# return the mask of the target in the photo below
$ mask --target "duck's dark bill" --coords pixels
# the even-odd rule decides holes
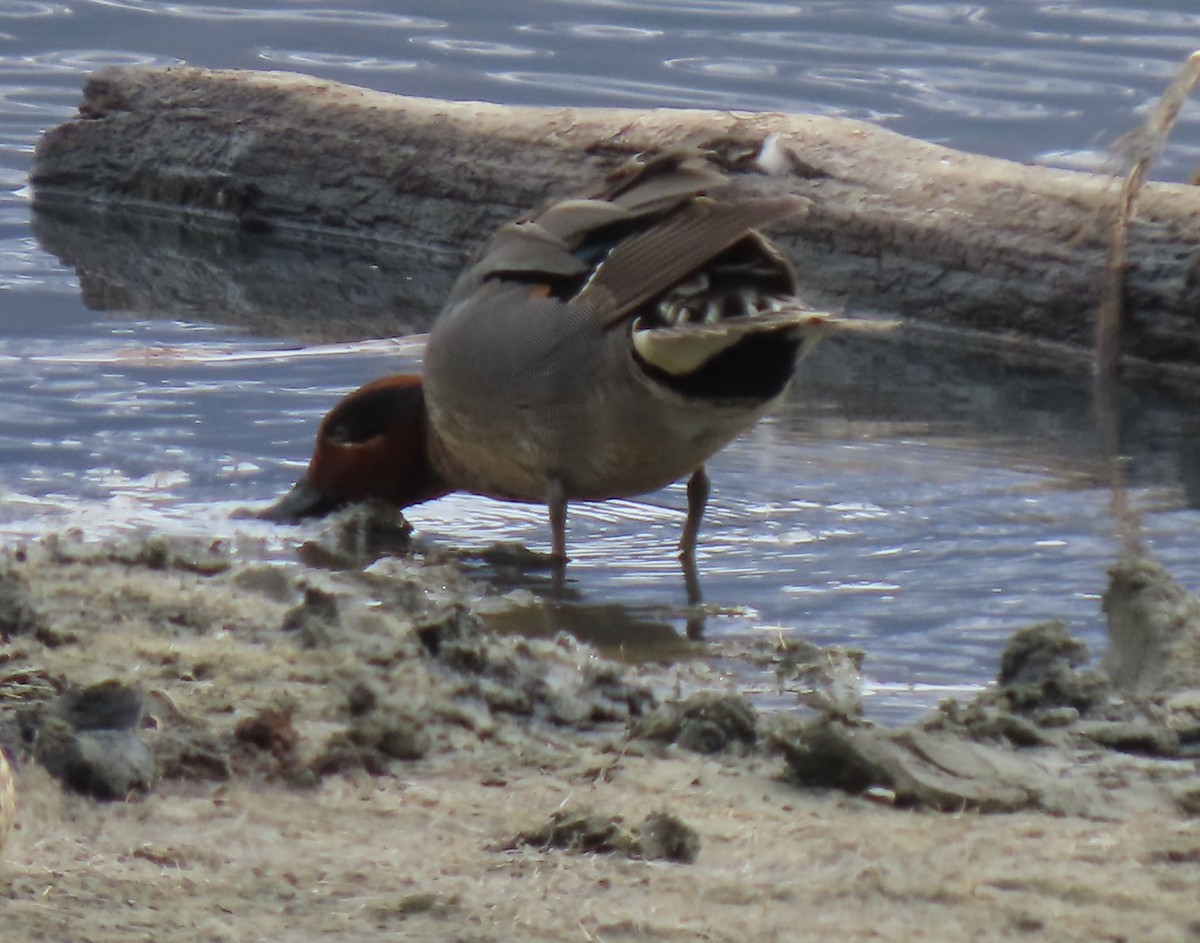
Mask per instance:
[[[324,516],[337,509],[345,503],[329,496],[312,485],[307,478],[301,478],[291,490],[276,502],[258,513],[259,518],[284,523],[294,523],[306,518]]]

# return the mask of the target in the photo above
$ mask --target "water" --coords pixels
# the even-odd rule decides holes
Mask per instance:
[[[419,349],[407,343],[304,347],[324,302],[342,312],[339,337],[365,336],[385,305],[370,284],[415,277],[411,260],[334,256],[292,259],[315,280],[295,296],[255,281],[262,257],[292,250],[247,241],[205,248],[187,231],[161,240],[165,273],[148,303],[114,279],[78,278],[32,235],[26,179],[37,134],[73,114],[86,71],[112,62],[290,70],[407,94],[543,105],[685,106],[814,112],[874,120],[898,132],[1015,160],[1098,168],[1110,143],[1142,121],[1186,55],[1200,46],[1200,15],[1190,0],[1144,4],[1010,1],[1001,3],[767,2],[588,0],[463,4],[267,1],[256,7],[118,0],[66,3],[0,0],[0,397],[0,527],[10,540],[74,527],[95,538],[144,528],[224,536],[246,552],[287,556],[300,534],[229,518],[233,508],[273,498],[303,469],[316,421],[340,394],[368,379],[418,363]],[[709,613],[703,655],[766,706],[788,706],[765,656],[780,635],[865,649],[870,712],[892,719],[988,680],[1007,635],[1029,620],[1060,616],[1098,649],[1104,642],[1097,598],[1117,549],[1110,504],[1112,422],[1097,422],[1084,377],[935,345],[916,335],[876,347],[821,350],[788,408],[713,460],[714,491],[698,557]],[[684,497],[677,487],[643,499],[572,508],[569,601],[551,607],[545,622],[648,657],[677,656],[686,616],[684,587],[674,555]],[[1200,498],[1195,404],[1152,389],[1127,387],[1115,409],[1120,466],[1152,548],[1186,584],[1200,587],[1200,563],[1193,550]],[[480,548],[495,538],[547,545],[543,510],[457,496],[413,510],[413,523],[435,545]],[[1191,103],[1151,176],[1184,181],[1200,161],[1200,107]],[[478,563],[478,579],[545,590],[546,575]]]

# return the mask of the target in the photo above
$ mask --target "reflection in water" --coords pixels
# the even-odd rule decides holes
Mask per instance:
[[[631,655],[636,660],[649,660],[651,651],[661,661],[664,640],[670,640],[669,650],[680,650],[676,625],[682,620],[685,638],[691,641],[700,641],[704,635],[706,620],[700,576],[694,555],[679,556],[679,573],[685,593],[687,607],[658,614],[665,621],[648,621],[643,614],[644,607],[619,606],[594,603],[569,580],[570,565],[560,560],[531,553],[520,544],[522,552],[497,554],[492,547],[476,557],[490,564],[490,571],[483,574],[489,585],[498,590],[517,588],[533,593],[541,603],[538,615],[525,630],[520,628],[521,620],[506,614],[517,633],[542,635],[565,631],[614,654]],[[513,544],[501,544],[508,549]]]
[[[682,659],[710,654],[707,648],[678,631],[678,613],[613,603],[596,602],[585,599],[568,600],[549,592],[538,593],[537,603],[526,607],[507,607],[483,616],[487,626],[500,633],[533,637],[552,638],[562,631],[592,645],[609,656],[635,663],[668,663]]]
[[[236,325],[260,336],[277,335],[328,341],[426,332],[461,266],[461,258],[446,259],[424,247],[315,245],[207,227],[201,223],[165,220],[119,212],[94,213],[64,207],[34,212],[33,229],[44,248],[76,268],[85,305],[93,309],[154,317],[161,312]]]

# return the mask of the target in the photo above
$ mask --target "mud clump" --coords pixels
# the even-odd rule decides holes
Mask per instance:
[[[460,908],[461,898],[456,895],[445,896],[430,892],[418,892],[401,897],[393,902],[373,907],[373,914],[377,920],[403,920],[420,915],[428,915],[445,918],[453,916]]]
[[[153,756],[146,746],[132,731],[114,730],[75,731],[62,718],[47,718],[40,730],[34,744],[34,756],[38,763],[70,789],[103,800],[123,800],[136,793],[149,793],[157,779]]]
[[[251,716],[239,721],[234,729],[234,737],[236,741],[267,753],[282,763],[294,756],[301,739],[293,723],[294,708],[288,706],[280,708],[264,707]]]
[[[964,705],[952,700],[911,728],[885,731],[864,722],[830,715],[807,721],[779,717],[771,726],[767,740],[784,755],[792,776],[803,785],[872,794],[901,805],[1000,812],[1027,808],[1099,818],[1119,818],[1147,809],[1184,811],[1192,794],[1186,772],[1175,761],[1188,746],[1186,731],[1200,733],[1200,715],[1187,697],[1166,702],[1115,696],[1108,676],[1087,666],[1088,650],[1058,622],[1044,622],[1016,632],[1002,657],[996,685]],[[1113,782],[1121,782],[1123,791],[1113,791]]]
[[[1012,811],[1036,804],[1035,771],[1006,749],[968,741],[956,736],[913,730],[891,731],[829,717],[806,721],[782,720],[771,729],[770,741],[784,756],[794,779],[803,786],[829,788],[855,793],[885,789],[881,795],[902,806],[924,806],[948,810],[970,808],[986,811]]]
[[[139,726],[143,712],[144,704],[141,692],[118,681],[112,679],[83,688],[68,688],[60,697],[57,709],[66,721],[76,730],[133,730]]]
[[[1187,632],[1177,619],[1169,646],[1149,645],[1137,649],[1133,675],[1125,675],[1109,653],[1104,673],[1085,666],[1088,650],[1058,622],[1038,623],[1015,634],[1002,658],[996,686],[965,705],[949,702],[921,725],[925,729],[956,730],[979,741],[1006,742],[1019,747],[1053,746],[1064,749],[1089,745],[1123,753],[1166,758],[1181,757],[1200,743],[1200,702],[1193,705],[1189,688],[1178,694],[1172,685],[1156,694],[1135,693],[1109,679],[1113,672],[1142,689],[1151,675],[1160,682],[1181,675],[1191,656],[1177,657],[1200,628],[1199,621]],[[1175,614],[1191,606],[1177,587],[1146,583],[1144,587],[1156,600],[1169,599]],[[1114,568],[1108,599],[1121,595],[1130,576],[1122,564]],[[1141,562],[1131,568],[1138,581],[1150,573],[1166,574],[1159,567]],[[1147,665],[1156,666],[1148,676]]]
[[[319,569],[336,570],[352,570],[359,569],[385,556],[405,556],[410,552],[412,543],[412,527],[394,505],[384,501],[368,501],[351,506],[335,516],[326,532],[319,539],[307,541],[299,548],[299,556],[306,565]]]
[[[490,712],[525,717],[570,727],[588,727],[603,723],[626,722],[645,713],[655,700],[648,686],[632,681],[620,665],[597,657],[593,650],[563,633],[551,641],[491,637],[477,617],[462,607],[455,607],[423,622],[415,632],[441,669],[452,673],[460,698],[482,702]]]
[[[308,648],[320,648],[330,646],[340,622],[340,614],[337,598],[334,594],[317,587],[309,587],[305,589],[303,601],[285,614],[281,626],[282,631],[297,634],[302,645]]]
[[[744,754],[752,750],[758,741],[757,712],[744,697],[713,693],[701,693],[677,703],[663,705],[632,726],[631,736],[675,744],[691,751],[709,755],[730,752]]]
[[[233,582],[238,588],[259,594],[277,602],[288,602],[294,599],[297,592],[293,579],[283,570],[277,566],[263,565],[251,565],[236,572],[233,577]]]
[[[1015,633],[1002,655],[997,681],[1000,699],[1012,710],[1024,714],[1032,714],[1067,706],[1083,714],[1106,701],[1110,692],[1109,680],[1100,672],[1082,667],[1089,659],[1087,645],[1069,635],[1065,624],[1060,621],[1050,621],[1031,625]]]
[[[654,703],[650,690],[627,671],[566,636],[547,641],[494,636],[461,600],[472,598],[473,586],[451,566],[389,557],[364,570],[307,572],[298,580],[287,567],[194,565],[209,558],[187,545],[159,539],[112,547],[49,538],[9,564],[9,625],[21,630],[19,646],[6,652],[11,669],[0,678],[0,739],[47,768],[69,788],[107,799],[148,791],[160,779],[214,782],[243,778],[305,787],[336,773],[388,775],[397,763],[411,763],[498,737],[508,742],[541,742],[536,725],[583,730],[640,717]],[[141,692],[112,679],[89,686],[70,685],[66,678],[129,671],[131,649],[155,703],[146,719]],[[58,652],[50,675],[36,667],[50,647],[35,636],[40,631],[79,642]],[[43,614],[33,603],[54,602]]]
[[[52,648],[58,640],[52,635],[46,621],[34,602],[28,582],[21,574],[7,569],[0,569],[0,641],[7,642],[18,636],[31,636]]]
[[[294,724],[295,705],[278,708],[266,707],[238,723],[234,732],[235,739],[273,757],[276,763],[275,772],[295,786],[311,785],[326,776],[361,770],[375,777],[391,773],[391,761],[416,761],[424,758],[433,746],[433,738],[427,726],[437,718],[421,717],[414,711],[381,699],[366,683],[358,682],[347,691],[345,708],[349,716],[349,725],[327,737],[316,754],[307,760],[302,758],[303,738]]]
[[[693,863],[699,854],[701,842],[698,834],[674,814],[659,811],[651,813],[634,829],[625,827],[623,816],[599,814],[590,810],[567,809],[555,811],[547,824],[525,830],[494,846],[493,850],[506,851],[528,847],[543,851],[554,849],[576,854],[616,854],[635,859],[668,861],[689,864]]]
[[[661,860],[689,864],[694,863],[700,853],[701,841],[697,832],[672,813],[659,811],[649,814],[638,828],[636,834],[640,856],[647,860]]]
[[[143,707],[141,693],[119,682],[111,680],[80,689],[69,688],[56,701],[23,709],[17,717],[23,740],[29,744],[35,760],[69,789],[101,800],[120,800],[134,794],[150,792],[158,778],[154,757],[139,733]]]
[[[388,758],[404,761],[412,761],[422,759],[432,747],[432,737],[420,719],[384,710],[377,710],[354,720],[347,735],[351,741],[362,746],[372,747]]]
[[[357,742],[343,732],[332,736],[327,740],[322,751],[308,764],[307,773],[316,781],[328,776],[345,774],[358,771],[364,772],[371,776],[376,777],[388,775],[392,770],[388,757],[372,745]]]
[[[202,782],[224,782],[231,779],[234,773],[228,746],[211,731],[201,728],[189,728],[168,733],[161,733],[150,741],[150,745],[161,780],[170,780]]]
[[[151,538],[127,547],[113,548],[108,556],[111,561],[133,567],[144,567],[156,571],[179,570],[193,573],[203,576],[211,576],[227,572],[232,565],[229,559],[221,553],[219,544],[202,546],[197,542],[163,538]]]
[[[1110,583],[1103,597],[1103,608],[1108,620],[1110,644],[1104,660],[1104,669],[1119,687],[1130,693],[1144,695],[1200,687],[1200,597],[1181,588],[1160,564],[1143,557],[1130,557],[1110,568]]]

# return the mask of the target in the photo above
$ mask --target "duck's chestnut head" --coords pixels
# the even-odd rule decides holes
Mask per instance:
[[[420,376],[396,375],[378,379],[345,396],[326,416],[319,427],[315,448],[306,473],[286,495],[258,516],[284,522],[325,515],[345,505],[370,499],[382,499],[403,507],[441,496],[449,490],[429,464],[427,449],[427,415]]]

